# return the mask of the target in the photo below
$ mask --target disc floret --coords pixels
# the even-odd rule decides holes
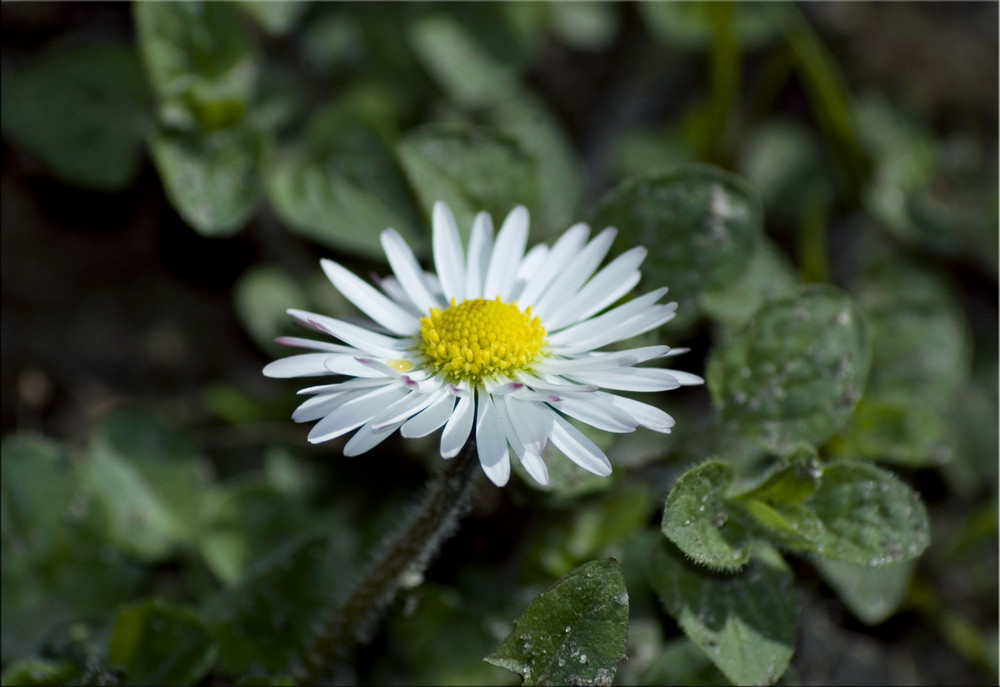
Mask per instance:
[[[477,299],[466,300],[458,304],[452,298],[450,306],[444,309],[432,308],[427,316],[420,319],[419,349],[438,372],[447,375],[453,382],[466,381],[478,386],[485,378],[495,378],[499,375],[508,376],[517,371],[529,369],[545,342],[546,332],[538,317],[532,315],[530,306],[523,312],[514,303],[504,303],[498,296],[495,300]]]

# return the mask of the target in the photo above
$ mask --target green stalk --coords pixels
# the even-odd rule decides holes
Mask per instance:
[[[290,668],[293,676],[299,684],[316,684],[324,678],[334,660],[341,657],[354,645],[368,640],[381,613],[392,600],[405,580],[424,572],[443,541],[457,528],[458,519],[468,511],[478,487],[480,470],[474,440],[469,439],[458,458],[451,461],[428,485],[423,498],[395,536],[387,539],[387,543],[343,604],[320,626],[300,661]]]

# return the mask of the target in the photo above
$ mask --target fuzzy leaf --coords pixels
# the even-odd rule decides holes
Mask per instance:
[[[202,621],[194,612],[155,599],[123,608],[116,619],[109,645],[109,660],[124,668],[126,676],[125,685],[185,685],[198,683],[210,670],[217,656],[218,648]]]
[[[774,683],[785,671],[793,654],[798,622],[798,612],[792,587],[794,575],[774,549],[766,548],[758,550],[744,570],[732,575],[710,572],[687,561],[678,549],[665,540],[650,553],[650,579],[665,608],[695,645],[735,684],[765,685]]]
[[[498,649],[484,660],[524,676],[525,685],[610,685],[618,665],[624,657],[628,622],[628,597],[620,567],[615,559],[604,559],[583,564],[560,579],[556,584],[533,601],[514,623],[514,628]]]
[[[724,494],[732,479],[729,467],[721,461],[713,460],[694,467],[681,476],[666,499],[661,527],[663,533],[687,555],[700,564],[716,568],[732,570],[742,567],[750,560],[750,535],[742,521],[743,515],[724,500]]]
[[[643,245],[650,250],[642,268],[645,278],[669,286],[671,296],[680,302],[679,311],[683,313],[697,303],[704,290],[718,291],[736,282],[747,268],[761,234],[762,212],[756,193],[739,177],[706,165],[692,165],[665,172],[657,172],[624,182],[606,197],[595,212],[593,226],[600,228],[611,226],[618,228],[620,245]]]
[[[398,152],[404,171],[429,217],[434,203],[439,200],[446,202],[455,216],[460,234],[467,241],[475,214],[482,210],[490,213],[495,222],[500,222],[518,203],[532,209],[539,200],[539,179],[536,161],[523,147],[511,139],[488,129],[479,129],[462,126],[427,126],[408,134],[399,143]]]
[[[725,419],[734,421],[740,432],[779,452],[786,452],[799,443],[822,443],[846,423],[862,393],[870,362],[867,325],[846,294],[830,285],[813,285],[800,288],[790,296],[763,306],[747,324],[711,353],[707,368],[708,385],[714,401]]]
[[[801,504],[819,518],[823,525],[822,531],[814,541],[816,552],[827,557],[858,565],[879,566],[899,563],[918,557],[930,543],[930,528],[926,508],[916,493],[891,473],[866,463],[844,461],[826,466],[819,487]]]
[[[4,135],[36,157],[58,178],[70,184],[101,191],[120,191],[132,183],[141,166],[145,132],[151,118],[145,85],[135,50],[125,45],[94,44],[48,55],[19,71],[4,75],[2,83],[2,118]]]

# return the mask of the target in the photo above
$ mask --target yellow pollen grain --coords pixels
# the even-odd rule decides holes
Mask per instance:
[[[468,300],[458,304],[452,299],[450,306],[444,309],[432,308],[428,316],[421,318],[419,350],[426,356],[437,371],[442,372],[454,381],[464,380],[478,383],[487,377],[494,378],[498,375],[508,376],[515,371],[528,369],[544,343],[546,333],[538,317],[532,315],[530,306],[522,313],[515,303],[503,303],[498,296],[494,301],[479,299]]]
[[[407,372],[412,369],[413,365],[409,360],[400,359],[387,360],[387,366],[396,371],[403,373]]]

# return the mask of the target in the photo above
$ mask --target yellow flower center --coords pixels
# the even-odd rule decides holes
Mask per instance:
[[[466,380],[479,384],[485,377],[508,376],[515,371],[527,369],[543,344],[546,333],[538,317],[532,316],[530,306],[522,313],[515,303],[503,303],[498,296],[495,301],[480,299],[467,300],[457,305],[453,298],[449,307],[443,310],[432,308],[428,316],[421,318],[419,350],[431,361],[437,371],[445,373],[454,381]]]

